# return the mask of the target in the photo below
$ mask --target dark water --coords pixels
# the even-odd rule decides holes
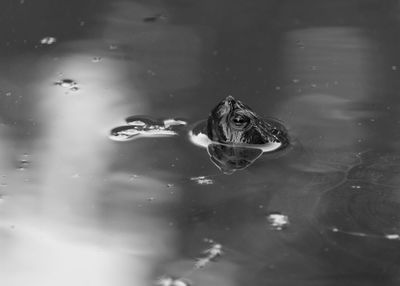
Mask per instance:
[[[194,285],[399,285],[400,236],[399,75],[400,3],[391,0],[285,1],[207,1],[67,1],[21,1],[1,2],[0,83],[0,254],[0,284],[5,286],[24,285],[185,285],[190,282]],[[206,150],[191,143],[187,136],[190,126],[177,137],[145,138],[128,142],[115,142],[109,139],[109,131],[130,115],[145,115],[157,118],[181,118],[192,124],[207,117],[213,106],[230,94],[243,101],[260,114],[282,120],[289,131],[294,147],[283,156],[273,157],[264,155],[245,170],[226,176],[212,164]]]

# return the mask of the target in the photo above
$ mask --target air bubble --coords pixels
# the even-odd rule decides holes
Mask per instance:
[[[57,81],[53,84],[67,89],[68,89],[72,91],[76,91],[79,90],[77,82],[71,79],[64,79]]]
[[[272,229],[277,230],[282,230],[286,228],[289,224],[289,220],[288,216],[284,215],[280,213],[269,213],[271,214],[267,215],[267,219]]]
[[[57,39],[54,37],[45,37],[41,39],[40,42],[43,45],[50,45],[56,43]]]

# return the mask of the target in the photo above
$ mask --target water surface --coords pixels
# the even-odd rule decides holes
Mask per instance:
[[[399,8],[397,1],[360,0],[348,1],[207,1],[67,1],[57,3],[42,0],[1,2],[0,107],[0,246],[0,278],[3,285],[184,285],[190,282],[194,285],[398,285],[400,230],[398,101],[400,62],[398,54]],[[262,156],[246,169],[225,176],[210,160],[206,150],[191,143],[186,134],[195,122],[206,119],[211,109],[229,93],[251,106],[258,114],[282,120],[289,131],[293,145],[284,156]],[[176,137],[144,138],[128,142],[116,142],[109,139],[109,132],[133,114],[159,118],[179,118],[189,123]]]

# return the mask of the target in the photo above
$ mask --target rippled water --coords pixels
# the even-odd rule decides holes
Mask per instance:
[[[1,2],[0,107],[0,284],[6,286],[45,285],[154,285],[169,286],[196,285],[399,285],[400,207],[399,102],[398,98],[400,63],[399,55],[400,5],[397,1],[360,0],[252,1],[180,1],[24,1]],[[279,157],[265,152],[245,169],[226,175],[213,164],[206,149],[193,144],[188,135],[198,122],[205,120],[214,106],[229,94],[251,106],[257,114],[282,121],[291,136],[291,147]],[[138,140],[126,141],[139,134]]]

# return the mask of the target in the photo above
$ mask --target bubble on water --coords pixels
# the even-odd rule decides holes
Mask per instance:
[[[271,213],[267,215],[267,220],[271,228],[275,230],[282,230],[288,227],[289,223],[289,219],[288,216],[275,212],[277,213]]]
[[[93,63],[97,63],[101,61],[103,59],[101,57],[97,56],[95,57],[93,57],[92,60]]]
[[[197,177],[193,177],[189,179],[193,181],[194,181],[198,184],[203,185],[210,185],[214,183],[214,181],[212,179],[208,178],[205,176],[199,176]]]
[[[156,281],[155,285],[160,286],[188,286],[192,285],[190,282],[185,279],[181,278],[177,278],[169,276],[163,276],[156,280]]]
[[[54,37],[53,37],[47,36],[49,37],[45,37],[40,40],[40,43],[43,45],[50,45],[56,43],[57,39]]]
[[[359,185],[352,185],[351,188],[354,189],[361,189],[361,186]]]
[[[68,89],[72,91],[76,91],[79,90],[78,83],[71,79],[62,79],[60,80],[55,82],[54,85],[60,86],[64,88]]]

